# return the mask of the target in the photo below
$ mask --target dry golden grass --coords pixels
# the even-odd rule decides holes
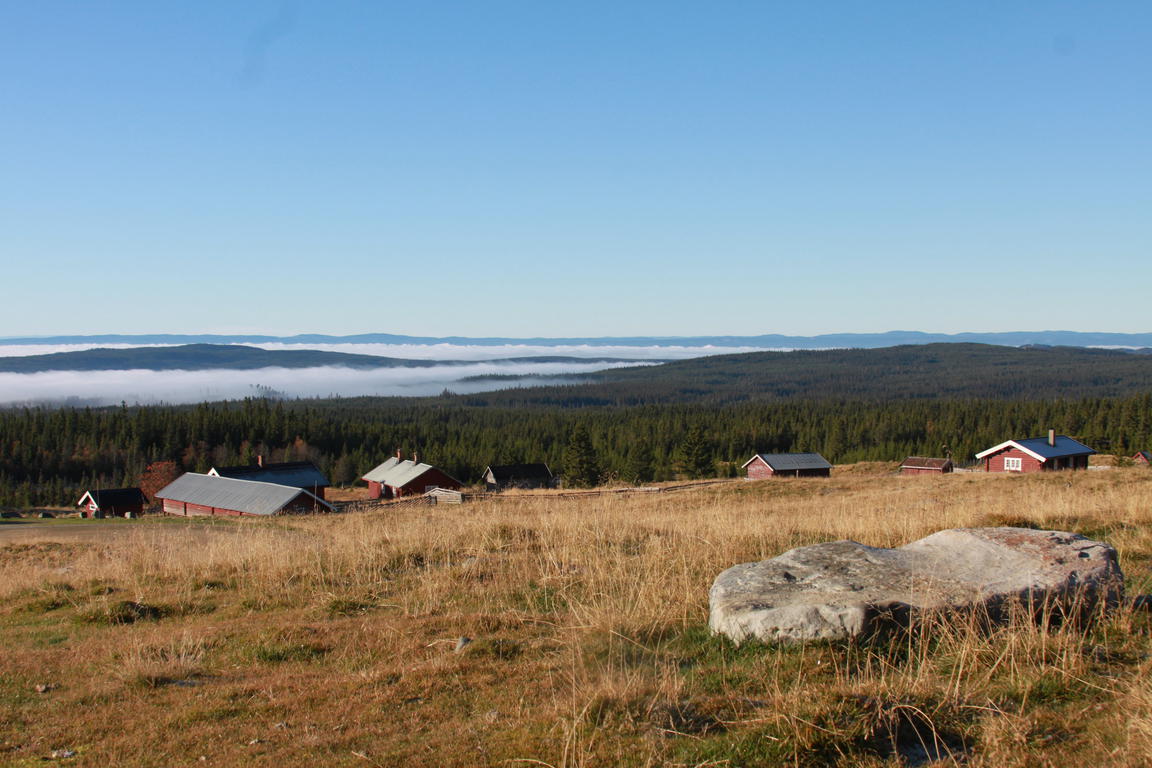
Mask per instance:
[[[397,508],[389,513],[234,522],[192,537],[185,528],[146,519],[131,534],[93,543],[0,547],[4,672],[0,679],[0,764],[36,765],[55,749],[75,749],[74,765],[429,766],[888,765],[932,761],[976,766],[1145,765],[1152,753],[1152,651],[1145,614],[1127,609],[1092,627],[1042,627],[1023,619],[991,633],[963,620],[883,643],[734,647],[706,632],[707,590],[716,574],[734,563],[771,557],[790,547],[840,538],[893,547],[945,527],[1010,524],[1081,531],[1117,545],[1132,592],[1148,591],[1152,556],[1152,471],[1133,469],[1045,476],[895,477],[867,469],[830,480],[736,481],[672,493],[561,498],[525,493],[459,506]]]

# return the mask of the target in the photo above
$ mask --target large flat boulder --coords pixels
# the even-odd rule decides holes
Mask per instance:
[[[736,565],[718,575],[710,591],[710,628],[738,642],[750,639],[783,642],[823,639],[864,638],[928,613],[978,611],[993,621],[1005,620],[1013,603],[1069,611],[1091,610],[1102,601],[1113,605],[1123,597],[1123,578],[1113,546],[1072,533],[1014,528],[947,529],[894,549],[876,548],[845,540],[797,548],[766,561]]]

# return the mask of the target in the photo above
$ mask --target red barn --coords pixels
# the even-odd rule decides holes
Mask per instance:
[[[778,476],[807,477],[829,477],[832,465],[817,453],[790,453],[788,454],[756,454],[741,467],[747,471],[747,479],[761,479]]]
[[[1070,469],[1087,469],[1090,456],[1097,452],[1070,437],[1055,434],[1051,429],[1047,438],[1040,437],[1018,440],[1009,440],[975,455],[983,462],[985,472],[1013,472],[1026,473]]]
[[[333,511],[333,506],[306,490],[278,484],[235,479],[195,473],[186,473],[155,494],[162,501],[164,513],[191,516],[263,516]]]
[[[940,474],[953,472],[954,468],[953,462],[947,458],[933,458],[910,456],[903,461],[900,467],[900,473],[905,475],[924,474]]]
[[[138,516],[144,512],[147,501],[140,487],[128,488],[96,490],[86,492],[76,504],[82,508],[80,513],[82,517],[94,518]]]
[[[390,458],[363,476],[368,485],[370,498],[382,498],[389,499],[422,494],[433,488],[456,489],[461,488],[461,483],[434,466],[419,462],[415,456],[412,460],[401,460],[398,451],[397,456]]]

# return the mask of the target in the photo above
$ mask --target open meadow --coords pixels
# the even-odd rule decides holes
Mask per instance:
[[[1116,546],[1132,597],[1152,590],[1152,471],[1136,468],[1021,476],[971,474],[902,478],[864,467],[823,480],[736,481],[667,493],[554,498],[545,493],[510,494],[457,506],[398,506],[384,513],[181,523],[144,519],[108,537],[56,537],[50,524],[33,536],[0,536],[1,591],[0,765],[39,766],[46,757],[75,766],[721,766],[796,765],[1139,766],[1152,760],[1152,624],[1144,612],[1127,606],[1094,626],[1038,626],[1025,620],[992,632],[962,621],[871,644],[733,645],[707,630],[708,589],[717,573],[734,564],[771,557],[796,546],[843,538],[892,547],[949,527],[1011,525],[1076,531]],[[84,526],[124,525],[124,521],[85,521]]]

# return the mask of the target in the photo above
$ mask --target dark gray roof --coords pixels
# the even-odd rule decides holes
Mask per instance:
[[[942,469],[953,463],[952,460],[947,458],[936,458],[909,456],[902,463],[900,467],[920,469]]]
[[[1134,458],[1137,456],[1142,456],[1145,461],[1152,463],[1152,451],[1142,450],[1136,452],[1133,457]]]
[[[98,507],[104,509],[125,506],[132,506],[147,503],[146,498],[139,487],[131,488],[107,489],[88,491],[76,505],[81,505],[85,497],[91,497]]]
[[[157,498],[196,504],[257,515],[274,515],[299,496],[306,496],[310,502],[318,504],[330,510],[331,506],[306,490],[278,484],[236,479],[195,473],[185,473],[156,494]]]
[[[527,464],[490,465],[485,473],[492,472],[494,482],[514,482],[520,480],[553,480],[553,475],[546,463],[525,463]]]
[[[788,453],[784,454],[756,454],[775,471],[784,471],[822,469],[831,469],[832,465],[817,453]],[[751,460],[744,465],[751,463]]]
[[[215,467],[208,473],[225,477],[271,483],[299,488],[328,487],[329,483],[325,477],[313,463],[305,461],[266,464],[262,466],[254,465]]]

